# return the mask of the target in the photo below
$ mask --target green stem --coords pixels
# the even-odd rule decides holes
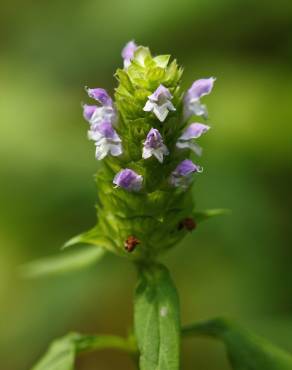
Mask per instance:
[[[224,334],[227,325],[226,320],[219,318],[217,318],[212,320],[199,322],[194,324],[188,325],[183,327],[181,332],[183,336],[196,335],[203,335],[215,337],[222,337]]]
[[[77,340],[76,345],[76,351],[78,354],[81,353],[91,352],[96,350],[107,349],[107,348],[116,349],[126,352],[133,355],[137,354],[137,348],[135,340],[133,336],[130,336],[127,338],[111,335],[101,335],[97,336],[89,336],[83,337]]]

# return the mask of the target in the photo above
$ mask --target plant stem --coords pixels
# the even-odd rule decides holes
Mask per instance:
[[[94,336],[89,336],[83,337],[77,340],[76,346],[77,350],[77,353],[82,353],[91,352],[97,350],[110,348],[113,349],[117,349],[129,353],[133,355],[137,354],[137,348],[135,340],[133,336],[130,336],[127,338],[111,335],[102,335],[96,336],[92,335]]]

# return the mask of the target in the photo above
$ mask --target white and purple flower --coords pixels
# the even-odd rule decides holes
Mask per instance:
[[[172,173],[170,178],[170,182],[173,186],[177,187],[181,187],[182,189],[186,189],[189,185],[191,181],[192,175],[194,173],[198,172],[202,172],[202,168],[199,166],[195,164],[191,161],[191,160],[187,159],[181,162]]]
[[[150,156],[155,156],[160,163],[163,163],[163,158],[164,156],[169,154],[169,152],[167,148],[163,142],[163,139],[161,135],[157,129],[153,128],[152,128],[147,135],[146,139],[144,143],[142,157],[145,159],[152,157]]]
[[[206,105],[200,103],[200,98],[211,93],[214,83],[216,79],[212,77],[205,79],[200,79],[195,81],[187,92],[184,98],[184,119],[188,119],[191,115],[202,116],[207,119],[208,115]]]
[[[137,191],[141,190],[143,180],[143,176],[139,175],[134,171],[130,169],[126,168],[127,169],[123,169],[117,173],[113,180],[113,184],[114,183],[116,187],[120,187],[128,191]]]
[[[123,49],[121,54],[124,61],[124,68],[128,68],[130,66],[131,62],[134,57],[134,54],[138,46],[136,44],[133,40],[129,42],[128,42]]]
[[[207,132],[210,128],[210,126],[200,123],[192,123],[187,127],[183,133],[178,139],[176,146],[181,149],[185,149],[186,148],[190,149],[195,152],[198,156],[201,156],[202,152],[202,148],[196,143],[196,139],[197,139]]]
[[[94,99],[100,104],[99,106],[95,105],[91,105],[83,104],[83,114],[84,118],[88,121],[90,125],[98,124],[106,120],[114,123],[116,119],[116,113],[114,108],[112,99],[104,89],[100,88],[93,88],[95,89],[85,88],[89,96]]]
[[[119,136],[112,126],[108,120],[98,124],[93,124],[88,132],[88,139],[95,141],[96,150],[95,154],[96,160],[100,160],[106,157],[107,155],[118,156],[122,154],[122,149],[121,140]]]
[[[161,84],[155,91],[152,95],[148,96],[148,99],[143,109],[144,111],[148,112],[153,111],[153,112],[159,120],[159,121],[163,122],[166,118],[169,112],[170,111],[174,111],[176,110],[171,101],[173,97],[168,89]]]

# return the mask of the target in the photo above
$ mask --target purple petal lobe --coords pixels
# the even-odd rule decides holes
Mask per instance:
[[[212,77],[211,78],[203,79],[196,80],[188,91],[187,94],[189,99],[192,100],[199,100],[202,96],[207,95],[212,91],[213,86],[216,79]]]
[[[169,90],[161,84],[155,91],[152,95],[149,96],[149,99],[156,102],[156,101],[163,100],[172,99],[172,96]]]
[[[190,160],[186,159],[180,163],[172,173],[170,178],[170,182],[173,186],[178,187],[179,187],[184,190],[188,187],[191,182],[191,178],[193,173],[200,172],[202,172],[202,168],[200,166],[196,165]]]
[[[92,89],[88,88],[87,90],[88,96],[98,101],[101,105],[106,106],[111,106],[112,104],[112,100],[110,96],[108,94],[105,89],[99,88],[94,88]]]
[[[137,46],[135,42],[133,41],[129,41],[125,46],[122,51],[122,57],[124,60],[124,67],[126,68],[130,65],[131,61],[134,57],[134,54],[137,48]]]
[[[205,133],[210,129],[210,126],[200,123],[193,123],[188,126],[179,139],[180,140],[189,140],[198,138]]]
[[[98,107],[95,105],[88,105],[84,104],[83,107],[83,118],[84,116],[85,120],[90,121],[93,115]]]
[[[182,176],[186,176],[194,172],[199,172],[201,171],[201,167],[196,165],[190,160],[186,159],[187,160],[182,161],[176,168],[174,172],[175,175]]]
[[[149,132],[144,143],[144,146],[146,146],[150,148],[156,149],[161,146],[161,145],[163,142],[162,137],[158,130],[153,128],[149,131]]]
[[[97,129],[100,133],[103,136],[107,139],[113,139],[115,135],[115,131],[112,126],[110,122],[109,121],[105,121],[103,122],[97,126]]]
[[[117,187],[121,187],[129,191],[138,191],[141,189],[142,185],[143,177],[132,170],[127,168],[128,169],[123,169],[117,173],[115,177],[114,178],[113,182]]]

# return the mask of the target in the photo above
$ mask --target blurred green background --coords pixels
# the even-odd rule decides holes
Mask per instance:
[[[198,178],[194,188],[198,209],[224,207],[232,209],[234,214],[204,223],[178,247],[163,258],[170,268],[180,293],[183,323],[220,315],[231,317],[292,352],[292,242],[291,221],[292,195],[292,1],[217,0],[143,1],[128,0],[40,1],[2,0],[0,8],[0,300],[0,368],[4,370],[25,370],[30,368],[52,339],[72,330],[90,333],[126,333],[132,322],[132,296],[136,278],[134,269],[127,261],[110,256],[89,270],[65,277],[25,281],[18,277],[17,266],[36,258],[56,253],[68,238],[94,225],[96,192],[93,176],[98,165],[94,158],[94,147],[86,138],[87,125],[82,118],[80,103],[87,99],[83,86],[105,87],[112,93],[116,82],[112,76],[116,68],[122,64],[120,52],[125,42],[134,38],[138,43],[151,47],[153,53],[172,53],[185,68],[184,87],[188,87],[195,78],[217,76],[214,92],[206,99],[213,128],[203,140],[204,155],[200,162],[206,170]],[[222,344],[205,339],[186,339],[183,345],[183,370],[229,370]],[[81,370],[133,369],[127,355],[106,351],[80,358],[76,367]]]

